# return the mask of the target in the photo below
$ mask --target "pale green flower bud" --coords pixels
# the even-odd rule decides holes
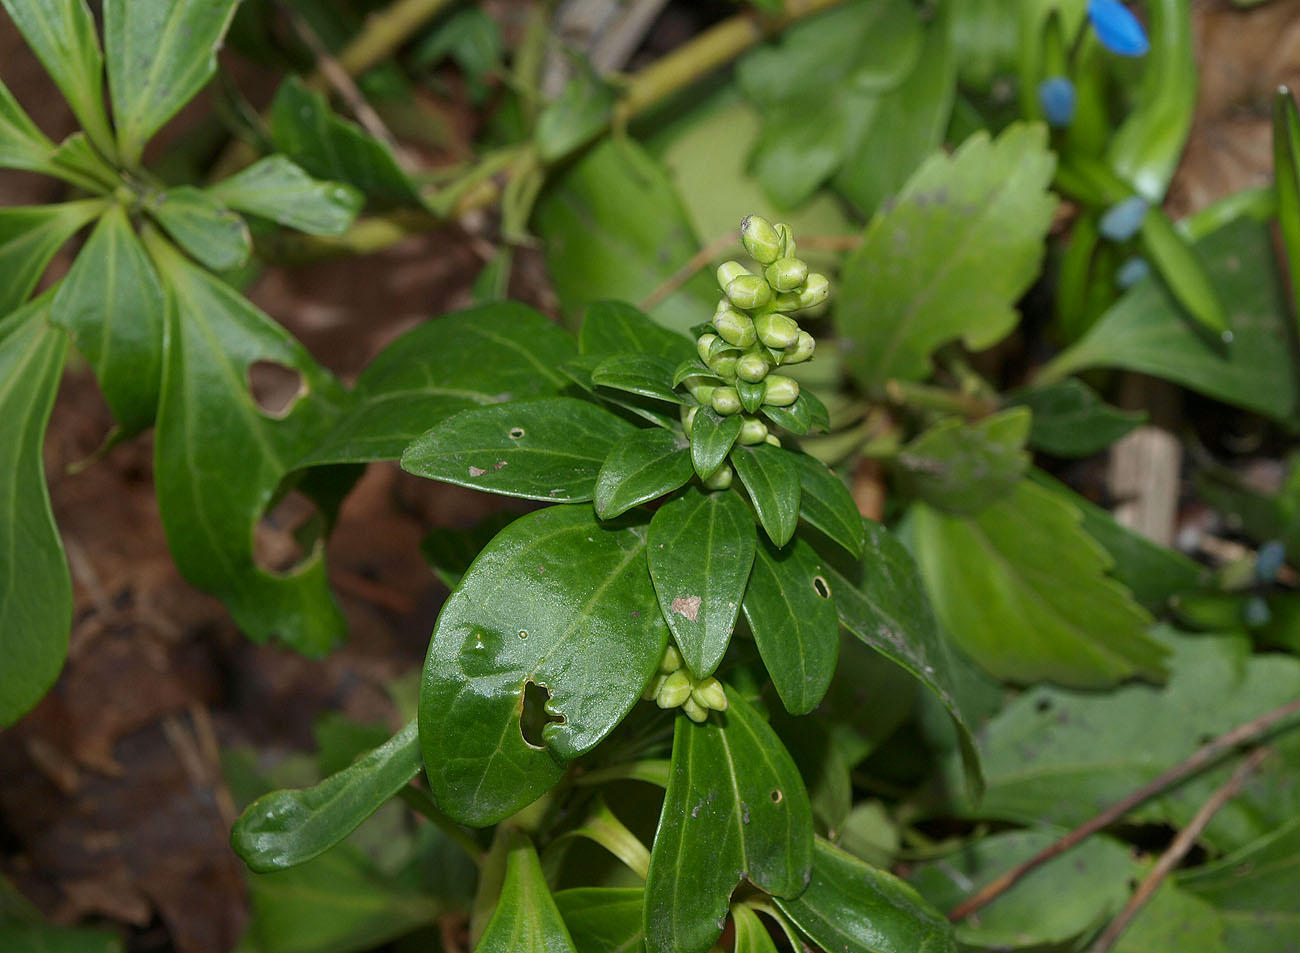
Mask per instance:
[[[684,383],[688,391],[701,405],[709,403],[717,385],[713,384],[709,379],[699,376],[685,378]]]
[[[734,477],[734,473],[731,467],[724,462],[716,471],[707,478],[703,480],[703,485],[710,490],[724,490],[729,489],[732,484]]]
[[[780,439],[770,432],[765,438],[764,442],[771,445],[779,448],[782,447]]]
[[[670,642],[666,648],[662,659],[659,666],[659,672],[666,675],[676,671],[682,667],[684,663],[681,655],[678,649]]]
[[[757,215],[749,215],[741,222],[741,236],[745,249],[755,260],[764,265],[769,264],[781,256],[781,239],[776,229],[768,221]]]
[[[808,332],[800,330],[796,342],[785,349],[782,360],[782,364],[796,364],[809,360],[814,354],[816,343],[814,337]]]
[[[692,680],[685,669],[680,668],[666,676],[657,694],[657,703],[660,708],[667,709],[680,706],[689,699],[693,688]]]
[[[719,339],[717,334],[705,333],[700,336],[697,340],[697,352],[701,360],[707,363],[709,356],[710,345],[715,341]]]
[[[800,329],[797,323],[786,315],[776,312],[770,312],[759,317],[754,324],[759,340],[769,347],[776,349],[783,349],[796,343]]]
[[[732,260],[724,263],[718,268],[716,274],[720,287],[726,290],[732,281],[739,277],[746,276],[753,277],[752,273],[739,262]]]
[[[771,299],[771,290],[766,281],[759,276],[746,274],[736,278],[726,286],[726,294],[735,306],[743,310],[754,310],[767,304]]]
[[[684,433],[689,439],[692,433],[694,419],[700,407],[681,407],[681,417]]]
[[[729,350],[720,352],[707,361],[710,370],[718,376],[728,380],[734,380],[736,376],[736,368],[739,355],[734,351]]]
[[[724,296],[719,299],[715,307],[715,314],[731,309],[732,305],[730,301],[731,300]]]
[[[712,322],[714,327],[723,340],[738,347],[750,347],[756,339],[756,333],[753,320],[747,315],[730,308],[715,315]]]
[[[724,417],[737,413],[741,410],[741,404],[738,392],[734,387],[726,386],[719,386],[714,389],[709,400],[715,411]]]
[[[764,398],[764,403],[774,406],[789,406],[799,397],[799,386],[796,381],[788,377],[772,374],[767,379],[767,388]]]
[[[765,279],[772,288],[780,292],[792,292],[799,288],[808,277],[808,267],[806,262],[796,258],[786,257],[778,260],[768,265],[764,273]]]
[[[786,313],[799,310],[800,306],[800,299],[798,293],[786,292],[775,294],[771,303],[771,310]]]
[[[649,701],[656,699],[666,677],[664,674],[656,674],[650,681],[642,694],[643,699]]]
[[[800,308],[810,308],[826,300],[829,294],[830,287],[828,278],[824,275],[819,273],[811,273],[803,284],[798,290]]]
[[[763,442],[768,434],[768,429],[762,421],[753,417],[747,417],[744,421],[739,435],[737,439],[738,443],[748,446],[756,445]]]
[[[708,717],[708,709],[700,705],[692,698],[688,697],[681,706],[685,714],[693,721],[698,724],[704,723]]]
[[[780,238],[781,244],[781,250],[780,257],[794,257],[797,250],[791,227],[783,223],[778,223],[775,228]]]
[[[751,352],[740,356],[734,367],[735,375],[743,380],[753,383],[757,383],[766,377],[770,368],[767,360],[761,353]]]
[[[692,697],[697,703],[706,708],[719,711],[725,711],[728,706],[725,690],[720,682],[715,677],[707,677],[697,684],[692,693]]]

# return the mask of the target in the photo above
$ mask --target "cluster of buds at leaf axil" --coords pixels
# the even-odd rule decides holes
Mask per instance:
[[[678,649],[670,643],[665,652],[657,672],[645,689],[643,699],[654,700],[660,708],[667,709],[681,707],[687,716],[697,723],[702,723],[707,719],[709,710],[725,711],[728,706],[726,695],[721,683],[714,677],[695,679],[686,666]]]

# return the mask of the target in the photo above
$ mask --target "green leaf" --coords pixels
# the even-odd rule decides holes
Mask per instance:
[[[1023,408],[1012,408],[970,424],[957,417],[945,418],[906,445],[891,462],[901,487],[907,493],[948,514],[964,515],[977,513],[1010,492],[1028,470],[1031,456],[1023,449],[1031,427],[1031,413]]]
[[[1008,397],[1008,404],[1027,407],[1032,411],[1032,425],[1028,442],[1036,449],[1057,456],[1069,458],[1089,456],[1104,449],[1131,431],[1146,419],[1146,413],[1119,410],[1103,402],[1094,390],[1076,378],[1069,378],[1058,384],[1015,392]]]
[[[801,489],[799,517],[843,547],[855,558],[861,558],[865,540],[862,520],[852,496],[840,478],[821,461],[807,454],[796,454],[795,461],[798,469]]]
[[[582,354],[608,356],[631,353],[649,354],[675,361],[682,361],[695,355],[694,346],[686,336],[658,325],[637,308],[620,301],[595,301],[587,307],[578,336],[579,349]]]
[[[769,933],[760,920],[757,914],[748,906],[742,903],[731,906],[731,910],[735,933],[734,953],[777,953],[777,949]]]
[[[121,182],[120,174],[95,148],[83,132],[76,132],[66,137],[54,151],[48,173],[57,176],[94,194],[104,194],[114,191]]]
[[[505,879],[497,905],[475,949],[475,953],[578,953],[547,885],[535,849],[526,835],[513,830],[508,836],[508,848]]]
[[[422,766],[416,721],[412,721],[390,740],[309,789],[273,791],[247,807],[233,827],[231,845],[250,868],[261,873],[297,866],[336,846],[418,774]]]
[[[0,725],[12,724],[44,695],[59,673],[66,655],[72,611],[71,583],[62,545],[53,517],[42,465],[44,435],[66,356],[67,336],[47,324],[49,298],[47,294],[0,324],[0,500],[5,501],[0,513],[0,653],[6,661],[0,668]]]
[[[830,565],[827,569],[837,613],[843,626],[866,645],[874,649],[915,677],[942,702],[956,724],[969,786],[977,792],[982,785],[978,753],[974,743],[974,733],[981,721],[977,677],[968,661],[951,647],[940,631],[922,584],[919,570],[910,553],[882,525],[864,518],[865,554],[849,576]]]
[[[727,690],[729,706],[724,716],[697,726],[684,716],[676,718],[671,775],[654,841],[646,887],[644,918],[647,946],[651,953],[705,953],[721,934],[731,893],[742,878],[778,897],[796,897],[804,890],[811,869],[813,840],[811,810],[802,779],[783,744],[754,708],[734,690]]]
[[[646,528],[602,525],[587,506],[558,506],[529,514],[513,522],[483,550],[439,615],[425,665],[420,702],[421,744],[432,789],[440,808],[459,821],[479,826],[498,822],[537,798],[560,778],[563,763],[592,748],[623,719],[658,666],[669,637],[649,577],[645,558]],[[521,730],[521,701],[527,683],[550,691],[545,713],[553,717],[532,744]]]
[[[299,458],[330,426],[344,397],[340,387],[292,337],[227,284],[187,260],[155,232],[145,232],[145,243],[169,293],[167,344],[155,438],[155,477],[162,520],[176,565],[192,584],[221,598],[242,630],[258,642],[276,636],[298,651],[319,656],[341,639],[345,624],[328,588],[321,546],[289,572],[270,572],[255,563],[252,531]],[[248,372],[257,360],[277,364],[300,376],[302,395],[283,413],[274,416],[261,408],[250,391]]]
[[[599,386],[608,387],[675,404],[693,405],[696,401],[671,387],[675,363],[670,359],[648,354],[629,353],[606,358],[592,370],[592,382]]]
[[[644,953],[644,933],[642,927],[642,915],[644,891],[641,887],[571,888],[557,892],[553,898],[568,928],[578,953]]]
[[[1176,299],[1188,315],[1216,335],[1230,339],[1227,313],[1202,260],[1189,240],[1178,232],[1160,208],[1151,208],[1143,219],[1140,235],[1141,245],[1147,257]]]
[[[1204,900],[1165,880],[1124,931],[1115,947],[1115,953],[1150,953],[1155,950],[1176,950],[1180,953],[1270,953],[1275,949],[1276,933],[1271,922],[1263,932],[1266,943],[1252,945],[1240,934],[1234,936],[1231,947],[1225,941],[1225,921],[1231,914],[1222,914]]]
[[[569,155],[591,140],[608,127],[615,100],[614,90],[597,75],[585,61],[579,65],[559,96],[545,107],[538,116],[534,132],[534,140],[539,156],[544,163],[550,164]]]
[[[797,435],[803,435],[808,433],[812,426],[812,418],[811,405],[802,392],[794,403],[787,407],[777,407],[770,405],[762,405],[761,412],[772,422]]]
[[[423,206],[424,202],[416,186],[398,164],[390,148],[332,112],[323,94],[308,89],[298,78],[290,76],[280,87],[270,109],[270,134],[275,147],[309,174],[318,178],[353,185],[374,200],[384,204]]]
[[[156,270],[132,228],[125,208],[115,205],[106,210],[52,299],[51,320],[71,333],[75,345],[95,371],[100,388],[124,436],[139,433],[153,424],[158,406],[163,360],[163,340],[166,317],[165,296]]]
[[[4,83],[0,81],[0,167],[5,168],[52,173],[52,157],[55,150],[55,144],[46,137],[21,107]]]
[[[186,252],[211,269],[222,271],[238,268],[246,263],[252,250],[252,242],[247,226],[241,217],[228,209],[207,193],[191,186],[179,186],[159,193],[149,204],[149,211],[163,228]]]
[[[73,235],[105,209],[104,203],[96,198],[80,201],[41,206],[0,208],[0,274],[4,274],[4,281],[0,288],[0,318],[7,316],[27,300],[53,256]]]
[[[403,469],[420,476],[503,495],[553,502],[575,502],[593,499],[602,463],[619,442],[635,429],[625,420],[594,404],[573,398],[558,397],[505,403],[470,409],[450,417],[410,444],[400,461]]]
[[[890,379],[921,379],[930,372],[930,352],[959,337],[970,349],[986,349],[1007,334],[1018,321],[1013,305],[1038,275],[1045,237],[1057,203],[1047,191],[1055,165],[1044,128],[1037,125],[1013,124],[995,142],[984,132],[971,137],[951,156],[935,154],[916,171],[891,207],[871,220],[861,247],[846,260],[836,319],[838,332],[847,339],[845,363],[863,385],[876,388]]]
[[[686,492],[660,507],[650,523],[648,565],[662,613],[691,672],[700,678],[713,674],[731,639],[754,559],[756,535],[749,512],[735,493],[696,490]]]
[[[888,873],[865,864],[818,838],[813,856],[812,877],[802,895],[789,899],[777,897],[777,905],[807,936],[824,949],[856,953],[957,953],[951,927],[941,913],[928,904],[913,888]]]
[[[561,372],[582,389],[602,403],[618,407],[644,419],[666,430],[678,430],[680,426],[680,414],[664,407],[661,401],[612,388],[598,388],[592,379],[592,372],[607,359],[602,355],[581,355],[564,363],[560,368]]]
[[[786,709],[794,715],[812,711],[824,697],[835,671],[839,648],[839,629],[832,587],[818,554],[804,540],[797,538],[781,549],[764,540],[759,545],[743,603],[745,615],[768,673]]]
[[[1159,680],[1164,676],[1162,647],[1143,633],[1151,619],[1125,588],[1105,575],[1111,564],[1104,550],[1082,531],[1078,510],[1032,483],[1022,482],[1012,493],[971,518],[948,517],[921,504],[913,509],[917,558],[940,621],[953,640],[984,669],[998,678],[1028,682],[1050,679],[1064,685],[1095,688],[1108,686],[1135,675]]]
[[[710,407],[702,407],[696,414],[692,425],[691,438],[691,450],[693,466],[702,480],[709,477],[725,462],[739,435],[743,422],[739,414],[723,417]]]
[[[61,91],[84,129],[99,149],[111,158],[115,153],[112,134],[104,106],[103,91],[103,59],[96,35],[94,18],[85,0],[0,0],[31,48]]]
[[[229,208],[256,215],[310,234],[335,235],[343,233],[353,222],[363,203],[362,194],[350,186],[338,183],[317,181],[283,155],[272,155],[207,189],[208,194]]]
[[[801,491],[798,469],[790,452],[764,444],[752,447],[738,446],[731,452],[730,459],[757,512],[759,520],[770,539],[779,547],[784,545],[791,539],[797,526],[800,511]]]
[[[607,299],[640,301],[664,283],[700,249],[681,202],[660,165],[632,140],[622,137],[599,142],[553,180],[537,202],[533,223],[546,251],[547,266],[564,311],[573,316],[592,302]],[[711,313],[719,293],[711,276],[699,272],[650,311],[650,316],[663,326],[683,332]]]
[[[536,311],[514,302],[500,302],[473,308],[421,324],[392,342],[363,371],[351,395],[348,411],[300,465],[398,459],[411,441],[454,414],[473,407],[558,393],[569,381],[556,369],[576,352],[572,338]]]
[[[600,467],[594,493],[596,513],[603,519],[615,517],[640,504],[657,499],[681,487],[691,479],[692,473],[688,440],[682,435],[667,430],[646,428],[633,431],[615,445]]]
[[[1288,274],[1292,280],[1291,302],[1296,320],[1300,323],[1300,289],[1293,284],[1300,273],[1300,113],[1289,89],[1279,89],[1274,100],[1273,117],[1274,190],[1276,195],[1278,227],[1283,239]]]
[[[1078,939],[1118,912],[1129,896],[1129,881],[1138,871],[1125,845],[1105,837],[1094,837],[1073,848],[1067,855],[1055,857],[1007,890],[974,917],[957,926],[957,937],[963,944],[992,949],[1048,946]],[[1005,831],[975,840],[961,850],[918,868],[909,879],[913,886],[940,909],[951,908],[1000,875],[1054,843],[1060,834],[1050,830]]]
[[[28,924],[0,923],[0,948],[13,953],[123,953],[125,948],[120,938],[110,931],[61,926],[50,923],[39,922]]]
[[[1140,282],[1104,314],[1080,341],[1056,358],[1040,375],[1041,381],[1055,381],[1089,367],[1117,367],[1165,378],[1207,395],[1287,422],[1293,419],[1300,391],[1284,318],[1286,304],[1272,260],[1271,240],[1265,227],[1240,217],[1197,243],[1197,248],[1221,300],[1232,303],[1229,320],[1232,342],[1210,340],[1188,321],[1168,291],[1155,281]]]
[[[200,91],[217,69],[216,57],[239,0],[104,0],[104,29],[109,85],[122,160],[131,166],[138,164],[146,143],[160,128]]]

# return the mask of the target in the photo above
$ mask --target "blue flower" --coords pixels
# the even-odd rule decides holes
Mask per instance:
[[[1117,0],[1088,0],[1088,16],[1103,46],[1120,55],[1136,57],[1143,56],[1149,51],[1150,45],[1144,28],[1141,23],[1125,5]]]
[[[1139,230],[1146,216],[1149,207],[1147,202],[1139,196],[1131,196],[1111,207],[1100,219],[1099,230],[1104,237],[1113,242],[1120,243],[1130,240]]]
[[[1038,91],[1039,100],[1048,123],[1053,127],[1062,128],[1069,126],[1075,113],[1076,101],[1075,89],[1071,81],[1063,76],[1054,76],[1044,80],[1039,84]]]

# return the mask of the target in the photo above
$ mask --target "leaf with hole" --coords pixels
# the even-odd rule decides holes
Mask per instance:
[[[1031,455],[1023,449],[1031,427],[1031,413],[1024,408],[1013,408],[972,423],[953,417],[944,418],[904,446],[891,462],[899,486],[907,493],[949,514],[975,514],[1012,490],[1029,468]]]
[[[608,357],[592,370],[592,382],[598,386],[608,387],[675,404],[694,405],[695,401],[690,397],[675,390],[671,383],[675,367],[671,359],[649,354],[630,353]]]
[[[821,461],[807,454],[795,454],[801,489],[800,500],[800,518],[843,547],[855,558],[861,558],[865,539],[862,519],[850,492],[839,477]]]
[[[204,191],[188,186],[180,186],[160,192],[149,202],[149,210],[154,218],[177,244],[197,260],[215,270],[222,271],[237,268],[246,263],[252,249],[251,236],[243,219]]]
[[[596,513],[603,519],[615,517],[640,504],[657,499],[681,487],[691,479],[692,473],[688,442],[684,436],[667,430],[646,428],[635,430],[614,446],[600,467],[594,493]]]
[[[635,429],[624,420],[595,404],[572,398],[557,397],[511,402],[470,409],[449,418],[409,445],[401,460],[402,468],[419,476],[504,495],[551,502],[573,502],[593,499],[602,465],[617,443]]]
[[[608,356],[630,353],[643,353],[678,361],[689,359],[696,351],[688,337],[657,324],[643,312],[631,305],[621,301],[596,301],[587,306],[578,337],[579,348],[582,354]]]
[[[799,474],[794,455],[788,451],[765,444],[752,447],[739,446],[730,454],[730,459],[758,514],[759,520],[767,534],[777,546],[784,546],[793,535],[798,522],[801,494]]]
[[[95,199],[43,206],[0,208],[0,273],[6,277],[0,288],[0,317],[4,317],[26,301],[55,254],[72,236],[105,209],[104,203]]]
[[[208,194],[229,208],[255,215],[310,234],[323,235],[340,235],[352,224],[363,203],[363,195],[353,187],[340,183],[315,180],[283,155],[274,155],[262,159],[247,168],[207,189]]]
[[[475,825],[493,824],[532,802],[560,779],[563,763],[591,749],[623,719],[658,666],[669,637],[646,569],[646,527],[601,524],[588,506],[556,506],[522,516],[495,537],[475,561],[440,613],[423,671],[420,706],[420,739],[433,793],[441,809],[459,821]],[[540,737],[526,738],[520,723],[526,684],[549,692]]]
[[[475,949],[476,953],[578,953],[576,948],[547,885],[536,851],[526,834],[511,830],[508,840],[505,878],[497,904]]]
[[[740,416],[735,414],[724,417],[720,415],[711,407],[702,407],[695,415],[691,432],[691,453],[693,466],[700,479],[708,478],[723,464],[736,442],[743,424]]]
[[[726,491],[712,493],[693,488],[657,509],[649,529],[648,565],[662,613],[691,672],[700,678],[711,674],[722,659],[732,635],[754,559],[756,535],[750,513],[736,494]]]
[[[677,716],[673,744],[672,772],[655,836],[646,886],[644,917],[647,946],[651,953],[705,953],[722,934],[732,892],[743,878],[770,895],[794,898],[805,890],[812,867],[813,839],[811,809],[801,776],[778,737],[751,704],[733,690],[727,690],[728,710],[698,726],[684,716]]]

